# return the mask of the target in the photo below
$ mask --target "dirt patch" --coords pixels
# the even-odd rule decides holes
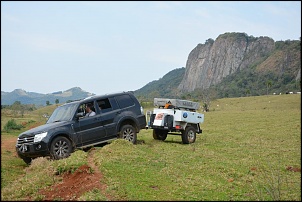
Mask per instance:
[[[293,172],[301,172],[301,168],[298,167],[288,166],[286,169]]]
[[[11,138],[1,138],[1,154],[8,151],[11,152],[13,152],[14,156],[17,157],[17,153],[15,151],[15,146],[17,139],[17,137],[13,137]]]
[[[92,158],[93,154],[93,151],[90,151],[88,162],[89,165],[84,165],[80,167],[73,173],[66,173],[63,175],[63,179],[61,183],[52,186],[42,190],[38,193],[45,196],[43,200],[49,201],[58,200],[70,201],[74,200],[78,200],[78,198],[86,192],[96,189],[100,190],[107,198],[107,200],[111,200],[112,197],[105,193],[106,189],[107,189],[107,185],[102,183],[101,180],[103,177],[102,173],[98,169],[94,163]]]
[[[61,183],[57,184],[54,185],[50,187],[40,191],[39,194],[41,194],[45,196],[43,200],[49,201],[58,200],[62,200],[67,201],[72,200],[76,200],[84,193],[94,189],[98,189],[102,191],[102,192],[106,189],[106,185],[101,184],[100,179],[101,181],[102,175],[99,173],[91,173],[90,168],[88,165],[84,165],[80,167],[72,174],[68,173],[63,175],[63,179]]]
[[[93,161],[93,155],[96,149],[90,149],[88,157],[88,165],[84,165],[78,168],[75,172],[71,173],[66,173],[62,175],[62,180],[60,183],[52,185],[52,186],[45,189],[40,190],[39,194],[44,195],[44,201],[51,201],[56,200],[67,201],[71,201],[78,200],[78,198],[86,192],[96,189],[100,190],[103,195],[106,196],[107,200],[111,200],[113,199],[110,195],[106,194],[107,185],[101,182],[103,176]],[[17,153],[15,151],[15,146],[17,138],[13,137],[11,138],[7,138],[1,139],[1,153],[9,151],[12,152],[15,157],[17,157]],[[27,201],[33,201],[30,196]]]

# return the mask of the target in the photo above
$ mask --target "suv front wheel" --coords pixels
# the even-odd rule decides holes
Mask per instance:
[[[120,133],[119,139],[120,138],[122,138],[127,140],[133,143],[134,145],[136,142],[137,138],[137,134],[135,128],[131,125],[125,125],[121,128]]]
[[[50,150],[52,158],[58,160],[56,159],[61,159],[69,157],[72,151],[72,147],[71,143],[66,137],[60,136],[59,136],[52,141]]]

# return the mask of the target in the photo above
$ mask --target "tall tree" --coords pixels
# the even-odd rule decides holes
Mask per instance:
[[[268,92],[269,88],[272,86],[272,82],[273,81],[269,80],[266,82],[267,86],[267,94],[268,96]]]

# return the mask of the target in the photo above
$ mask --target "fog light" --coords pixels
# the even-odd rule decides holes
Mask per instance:
[[[36,147],[36,151],[37,150],[41,149],[42,146],[40,144]]]

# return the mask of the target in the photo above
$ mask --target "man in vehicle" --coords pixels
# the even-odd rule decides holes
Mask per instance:
[[[92,110],[93,104],[91,103],[89,103],[87,104],[85,109],[86,113],[85,117],[90,117],[95,115],[97,114],[93,111]]]

